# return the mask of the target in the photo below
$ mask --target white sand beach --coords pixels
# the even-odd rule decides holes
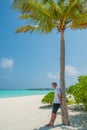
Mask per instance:
[[[86,126],[82,126],[81,124],[81,118],[79,123],[79,117],[81,117],[81,115],[85,115],[85,117],[87,113],[85,114],[81,113],[83,112],[78,112],[70,110],[69,111],[70,118],[72,121],[72,126],[74,123],[74,127],[66,127],[61,125],[61,117],[60,110],[59,110],[57,118],[55,124],[55,126],[53,127],[47,128],[49,127],[44,127],[45,124],[49,122],[49,120],[51,112],[51,107],[47,107],[47,106],[41,103],[41,100],[43,96],[26,96],[24,97],[5,98],[1,98],[0,101],[0,130],[63,130],[61,129],[70,130],[77,130],[81,128],[81,129],[87,130]],[[75,114],[75,118],[73,117]],[[84,120],[85,121],[87,121],[87,120]],[[83,118],[82,120],[83,122]]]

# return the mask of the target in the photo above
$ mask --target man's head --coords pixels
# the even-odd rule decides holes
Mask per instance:
[[[56,89],[57,85],[56,81],[55,83],[54,81],[52,84],[53,89]]]

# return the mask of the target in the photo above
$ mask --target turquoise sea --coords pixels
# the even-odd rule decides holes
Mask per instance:
[[[0,90],[0,98],[14,97],[24,96],[37,95],[42,95],[46,94],[52,90]]]

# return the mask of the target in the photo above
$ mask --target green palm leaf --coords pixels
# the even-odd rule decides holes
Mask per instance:
[[[13,7],[17,10],[21,12],[21,15],[18,17],[21,19],[27,19],[28,24],[18,29],[17,30],[16,32],[26,32],[28,31],[33,32],[35,30],[42,30],[39,32],[47,33],[52,31],[54,29],[52,28],[57,28],[59,32],[62,29],[67,29],[65,28],[69,27],[73,29],[77,27],[78,28],[79,28],[81,24],[81,28],[84,28],[85,25],[86,28],[86,21],[87,17],[85,17],[86,15],[87,9],[85,7],[86,3],[84,1],[80,0],[79,1],[77,0],[56,0],[58,1],[52,0],[19,0],[14,0]],[[25,28],[26,31],[23,31],[24,29]],[[75,20],[78,19],[78,22]],[[82,17],[80,16],[81,14],[82,16]],[[19,30],[21,30],[21,31],[17,31]],[[78,17],[79,15],[79,19]],[[83,24],[84,26],[82,26]]]
[[[54,28],[54,25],[52,26],[47,25],[49,26],[39,26],[29,25],[25,25],[27,26],[23,26],[17,29],[16,32],[17,33],[23,32],[24,33],[28,32],[32,33],[33,31],[37,31],[41,33],[47,33],[51,32]]]
[[[29,31],[32,32],[38,29],[40,27],[36,26],[26,25],[27,26],[23,26],[17,29],[16,32],[17,33],[24,32],[24,33]]]
[[[72,28],[70,29],[83,29],[87,28],[87,12],[86,14],[82,14],[74,18],[72,23],[70,27]]]

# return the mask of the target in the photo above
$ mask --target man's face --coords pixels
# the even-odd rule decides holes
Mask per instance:
[[[53,89],[56,89],[57,86],[54,84],[52,84]]]

